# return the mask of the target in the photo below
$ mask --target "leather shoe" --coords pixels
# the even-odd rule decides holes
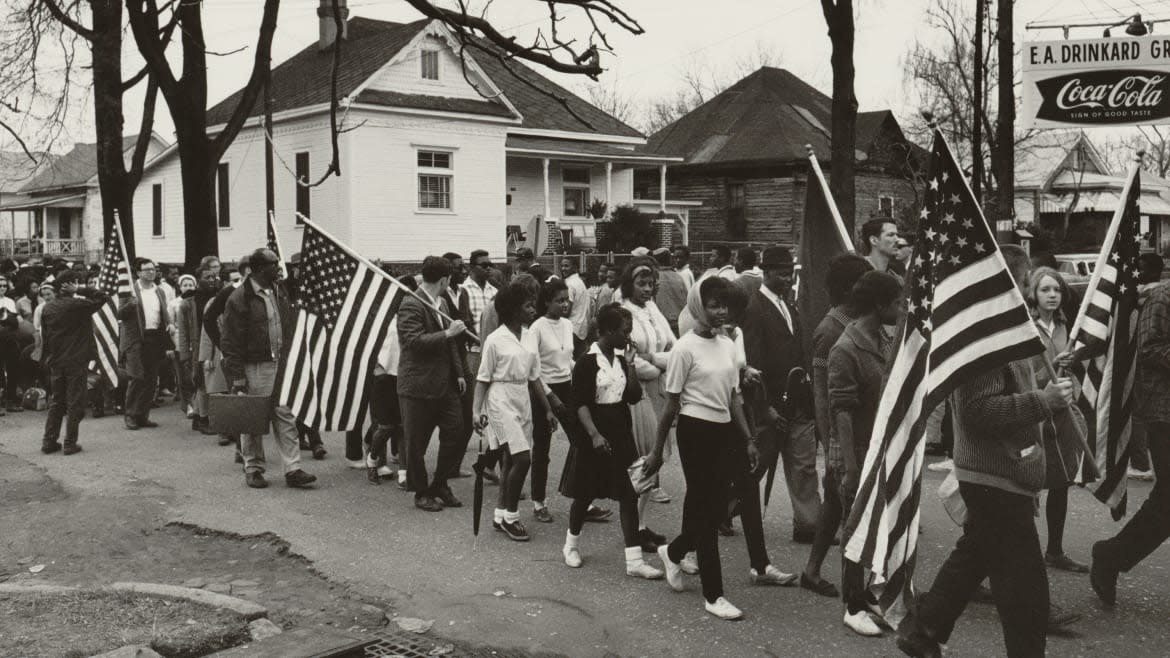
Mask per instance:
[[[454,508],[458,508],[463,506],[462,502],[457,498],[455,496],[449,487],[443,487],[434,498],[445,507]]]
[[[81,446],[77,444],[65,445],[61,453],[66,456],[76,454],[82,451]]]
[[[327,450],[321,445],[316,445],[312,450],[312,455],[313,459],[318,460],[324,460],[327,454]]]
[[[222,434],[218,436],[217,445],[221,446],[225,446],[232,445],[233,441],[230,436]]]
[[[805,573],[801,573],[799,584],[801,588],[807,589],[822,596],[833,598],[837,598],[840,594],[837,587],[832,583],[822,578],[815,580],[811,579]]]
[[[1092,588],[1102,602],[1110,607],[1116,603],[1116,587],[1118,575],[1118,570],[1109,566],[1104,556],[1105,547],[1103,542],[1096,542],[1092,548],[1092,563],[1090,571],[1090,581]]]
[[[157,422],[152,421],[148,418],[142,418],[138,420],[139,426],[143,428],[156,428],[159,426]]]
[[[51,443],[47,443],[42,445],[41,452],[44,454],[52,454],[61,450],[63,448],[59,442],[53,442]]]
[[[128,430],[136,430],[140,429],[140,425],[137,419],[129,416],[125,416],[124,419],[125,428]]]
[[[1088,565],[1085,565],[1074,560],[1063,553],[1057,555],[1045,553],[1045,561],[1048,566],[1054,569],[1075,573],[1089,573],[1090,569]]]
[[[267,481],[260,472],[249,472],[245,474],[245,482],[248,487],[260,489],[266,488],[269,486]]]
[[[918,630],[905,634],[899,629],[896,643],[898,648],[906,655],[915,658],[941,658],[942,654],[938,643]]]
[[[1047,623],[1047,631],[1049,634],[1058,633],[1064,630],[1064,628],[1080,620],[1083,616],[1082,614],[1067,610],[1053,603],[1050,602]]]
[[[414,503],[416,508],[429,512],[441,512],[444,508],[442,503],[430,497],[422,496],[424,497],[416,497]]]
[[[382,485],[381,479],[378,473],[377,467],[367,468],[367,480],[370,484],[375,485]]]
[[[305,488],[317,481],[317,477],[307,473],[302,470],[298,469],[285,474],[285,478],[286,486],[293,488]]]

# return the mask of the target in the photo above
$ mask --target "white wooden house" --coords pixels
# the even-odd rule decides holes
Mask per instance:
[[[344,131],[339,137],[341,173],[312,188],[297,184],[298,179],[317,181],[331,158],[329,116],[332,19],[321,19],[321,38],[272,70],[273,144],[276,161],[275,208],[281,243],[290,254],[300,249],[301,237],[296,216],[298,210],[371,259],[414,262],[429,254],[485,248],[498,255],[523,244],[541,251],[548,245],[549,223],[568,230],[584,245],[591,243],[593,224],[587,209],[595,198],[613,206],[633,202],[633,167],[664,167],[677,159],[635,151],[647,141],[639,132],[522,65],[467,51],[462,64],[457,43],[441,23],[424,21],[402,24],[356,17],[347,21],[339,86]],[[265,187],[263,105],[259,100],[244,128],[222,158],[217,186],[221,257],[234,259],[265,243]],[[177,152],[170,151],[150,163],[135,198],[136,240],[139,252],[165,262],[180,262],[184,256],[183,211]],[[240,91],[208,110],[212,133],[223,126],[239,99]]]

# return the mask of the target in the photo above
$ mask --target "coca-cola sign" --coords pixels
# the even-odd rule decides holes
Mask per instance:
[[[1025,42],[1021,47],[1022,93],[1023,108],[1019,116],[1022,128],[1066,128],[1074,126],[1105,126],[1170,124],[1170,36],[1152,34],[1148,36]]]
[[[1150,123],[1170,117],[1170,74],[1161,71],[1126,69],[1112,69],[1068,74],[1037,81],[1041,102],[1036,114],[1037,119],[1073,124],[1087,124]]]

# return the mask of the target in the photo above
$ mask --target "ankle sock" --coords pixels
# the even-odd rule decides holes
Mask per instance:
[[[512,524],[517,523],[520,519],[520,515],[518,511],[506,511],[506,509],[503,513],[504,519],[507,523]]]
[[[579,544],[579,535],[575,535],[570,531],[566,531],[565,548],[578,548]]]
[[[495,508],[493,512],[493,521],[498,524],[504,522],[505,518],[506,510],[499,508]]]
[[[546,508],[546,504],[543,502],[539,502],[534,500],[533,502],[533,506],[534,510],[540,510]]]
[[[634,569],[643,564],[643,556],[641,546],[633,546],[631,547],[625,547],[624,551],[627,570]]]

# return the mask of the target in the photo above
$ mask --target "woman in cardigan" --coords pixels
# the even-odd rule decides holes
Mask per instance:
[[[674,346],[675,338],[666,319],[658,309],[653,299],[657,278],[656,262],[647,256],[630,260],[623,274],[620,289],[623,299],[622,306],[632,315],[631,353],[635,370],[643,389],[642,400],[632,406],[633,433],[639,455],[647,456],[654,447],[658,416],[667,403],[662,383],[670,350]],[[665,542],[665,536],[652,532],[645,524],[645,510],[647,501],[670,503],[670,497],[657,486],[639,499],[640,534],[643,548],[652,551]]]
[[[1070,558],[1063,552],[1063,538],[1068,506],[1068,493],[1083,455],[1081,451],[1062,450],[1072,442],[1057,442],[1057,431],[1077,431],[1064,423],[1045,423],[1044,434],[1046,461],[1046,487],[1048,491],[1046,503],[1047,538],[1046,562],[1051,568],[1077,573],[1089,573],[1088,566]],[[1033,366],[1039,388],[1043,388],[1049,381],[1044,358],[1064,363],[1066,359],[1060,359],[1068,349],[1069,329],[1061,311],[1062,303],[1069,298],[1069,289],[1062,276],[1052,268],[1040,267],[1033,272],[1029,280],[1028,297],[1034,319],[1046,348],[1046,355],[1034,357]],[[1083,421],[1075,407],[1070,407],[1072,422]]]

